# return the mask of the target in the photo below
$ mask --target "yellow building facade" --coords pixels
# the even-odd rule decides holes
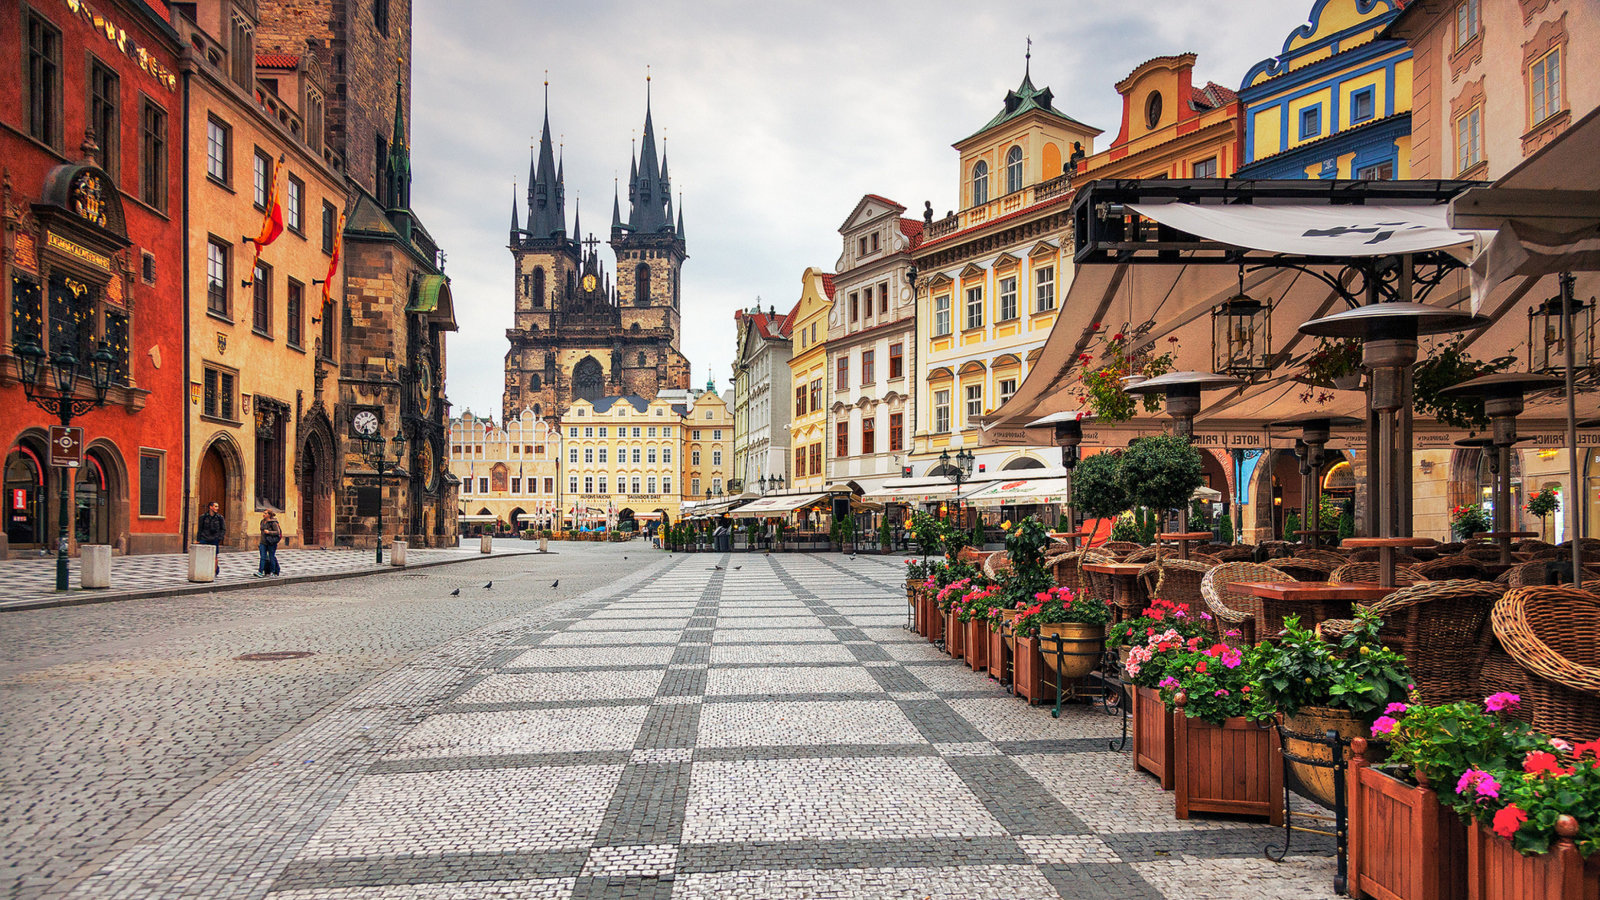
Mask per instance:
[[[220,4],[200,3],[194,19],[173,16],[187,43],[207,49],[185,58],[190,69],[186,157],[188,189],[189,402],[188,521],[193,522],[212,500],[221,503],[229,546],[255,546],[264,510],[279,512],[285,547],[332,545],[334,534],[334,414],[340,333],[337,300],[324,309],[320,281],[329,277],[346,186],[333,154],[324,147],[320,99],[326,86],[312,57],[261,56],[236,65],[224,43],[229,23]],[[258,254],[241,236],[257,237],[269,202],[275,164],[284,219],[284,232]],[[343,272],[335,272],[331,297],[343,298]]]
[[[498,427],[491,417],[476,417],[470,410],[452,421],[449,436],[449,471],[460,480],[459,514],[473,518],[474,525],[495,525],[497,530],[521,531],[530,528],[554,528],[562,510],[559,477],[560,432],[527,409],[518,417]],[[482,521],[488,515],[496,518],[492,523]]]
[[[709,381],[706,389],[696,397],[684,418],[685,433],[683,488],[685,502],[704,501],[708,490],[713,496],[732,494],[744,486],[734,483],[738,477],[734,465],[734,418],[727,401],[716,392]]]
[[[1093,152],[1093,139],[1101,132],[1055,109],[1050,88],[1037,89],[1027,76],[1017,90],[1008,93],[1002,111],[974,135],[953,145],[960,153],[958,193],[963,209],[929,225],[913,257],[917,272],[917,423],[910,453],[914,477],[929,475],[940,453],[965,448],[977,454],[973,474],[1053,466],[1060,462],[1054,447],[983,447],[982,419],[1008,399],[1026,375],[1054,325],[1072,276],[1070,209],[1072,177],[1062,171]]]
[[[826,346],[834,292],[832,276],[813,267],[803,273],[801,295],[791,316],[791,356],[789,362],[792,404],[789,420],[790,442],[794,462],[790,488],[798,490],[822,490],[827,482],[827,461],[829,449],[827,398],[830,394]]]
[[[1118,134],[1107,149],[1083,160],[1076,169],[1080,182],[1100,178],[1167,178],[1178,179],[1231,177],[1241,161],[1243,122],[1238,96],[1231,90],[1213,82],[1197,88],[1193,83],[1193,68],[1197,58],[1193,53],[1155,57],[1141,64],[1115,86],[1123,102],[1123,114]]]
[[[664,513],[674,521],[679,517],[683,467],[684,419],[687,409],[682,400],[663,397],[648,400],[634,396],[609,396],[595,402],[581,399],[573,402],[559,422],[562,441],[561,461],[562,519],[565,527],[594,528],[609,524],[613,528],[631,519],[639,523]],[[731,417],[726,426],[727,448],[732,449]]]

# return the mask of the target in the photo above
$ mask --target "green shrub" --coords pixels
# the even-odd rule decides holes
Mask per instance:
[[[1085,459],[1076,466],[1072,474],[1073,502],[1078,511],[1090,518],[1114,518],[1131,508],[1131,504],[1119,474],[1122,455],[1118,450],[1094,455]]]
[[[1184,507],[1196,489],[1203,485],[1202,461],[1198,450],[1186,438],[1172,433],[1138,439],[1121,456],[1120,479],[1129,499],[1136,505],[1148,507],[1156,512]]]

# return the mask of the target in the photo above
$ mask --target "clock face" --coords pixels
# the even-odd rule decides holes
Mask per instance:
[[[582,286],[585,292],[594,292],[597,282],[597,277],[591,274],[583,277]]]
[[[362,435],[371,436],[377,433],[379,426],[378,416],[372,410],[362,410],[353,417],[352,424],[355,430]]]
[[[433,411],[434,393],[433,377],[430,365],[425,361],[419,365],[417,387],[419,408],[424,417],[430,417]]]
[[[438,490],[439,470],[435,462],[435,457],[437,452],[435,444],[430,438],[424,446],[418,462],[419,475],[426,489],[431,492]]]

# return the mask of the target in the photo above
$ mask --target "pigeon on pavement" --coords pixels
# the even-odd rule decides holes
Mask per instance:
[[[491,589],[493,584],[492,579],[482,587],[485,589]]]
[[[551,586],[552,589],[559,587],[560,580],[558,578]]]
[[[460,595],[460,588],[457,588],[451,592],[450,596],[454,597]]]

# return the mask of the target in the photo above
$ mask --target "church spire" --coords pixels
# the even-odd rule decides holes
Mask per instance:
[[[557,169],[548,109],[548,80],[545,85],[546,99],[541,133],[529,191],[528,234],[532,239],[547,240],[566,232],[562,192],[564,188],[563,180]]]
[[[513,243],[517,241],[519,231],[518,206],[515,181],[514,180],[513,191],[513,196],[511,206],[511,219],[510,236]]]
[[[573,239],[581,243],[582,239],[582,233],[580,220],[581,218],[581,196],[575,199],[575,213],[573,225]]]
[[[657,158],[655,131],[649,93],[649,79],[647,75],[647,109],[641,148],[636,163],[635,185],[631,193],[630,229],[637,234],[653,234],[662,231],[670,222],[666,212],[669,205],[667,187],[664,183],[662,167]]]
[[[409,191],[411,178],[408,142],[404,119],[404,94],[402,80],[397,75],[393,127],[387,164],[389,183],[387,187],[389,209],[409,209]]]
[[[614,192],[613,215],[611,227],[614,235],[618,235],[624,227],[620,215],[620,200],[619,189],[614,180]]]
[[[680,244],[686,240],[685,235],[681,196],[680,194],[678,209],[678,213],[675,234]]]

